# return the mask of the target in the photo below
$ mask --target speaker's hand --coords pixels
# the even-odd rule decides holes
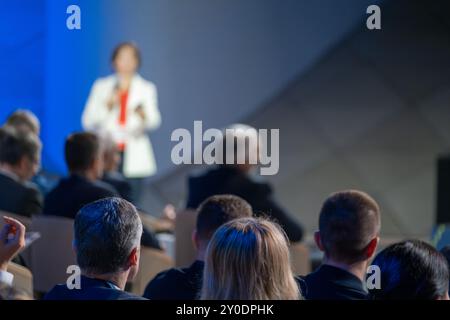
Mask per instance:
[[[146,114],[143,107],[141,106],[143,105],[139,105],[135,110],[136,113],[140,116],[143,121],[147,120],[146,119]]]

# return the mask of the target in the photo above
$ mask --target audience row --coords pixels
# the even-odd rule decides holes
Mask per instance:
[[[81,285],[79,289],[71,289],[65,284],[56,285],[44,298],[50,300],[92,299],[97,300],[141,300],[146,298],[158,300],[172,299],[245,300],[308,299],[317,300],[412,299],[449,299],[449,265],[444,256],[431,246],[419,240],[408,240],[390,245],[379,253],[371,264],[380,270],[379,286],[367,289],[365,282],[370,260],[375,254],[379,239],[378,234],[380,226],[379,210],[375,201],[363,192],[351,190],[334,193],[325,202],[319,216],[319,230],[315,236],[318,247],[325,252],[323,263],[317,270],[306,276],[295,276],[290,267],[289,243],[285,233],[278,224],[267,219],[253,217],[251,206],[244,200],[234,195],[218,195],[209,198],[201,204],[193,239],[197,247],[197,259],[189,268],[171,269],[160,273],[148,285],[142,298],[124,291],[127,282],[136,275],[139,265],[142,224],[136,209],[132,204],[122,198],[105,198],[84,206],[76,215],[74,226],[74,247],[81,272]],[[0,281],[12,283],[7,271],[7,263],[24,244],[24,227],[18,221],[5,217],[5,228],[1,231],[0,260]]]
[[[71,289],[65,284],[58,284],[45,295],[44,299],[53,300],[93,299],[98,300],[192,300],[197,299],[220,300],[292,300],[449,299],[449,266],[445,256],[450,250],[446,249],[441,253],[425,242],[413,239],[395,243],[377,253],[379,249],[381,222],[381,211],[376,201],[366,193],[355,190],[347,190],[334,193],[326,199],[319,213],[318,230],[314,235],[315,244],[323,253],[322,265],[308,275],[295,275],[291,269],[290,245],[303,239],[303,228],[274,199],[269,185],[253,181],[249,175],[249,165],[220,166],[201,176],[190,178],[187,207],[197,210],[197,221],[192,237],[196,250],[196,258],[189,267],[166,269],[149,282],[142,297],[126,292],[125,287],[138,273],[141,245],[160,248],[153,232],[143,225],[128,182],[120,174],[120,158],[114,143],[93,133],[83,132],[71,134],[66,140],[64,152],[69,174],[49,190],[42,192],[31,182],[39,171],[42,145],[39,139],[40,125],[36,117],[24,110],[13,114],[0,130],[0,210],[30,217],[38,213],[74,219],[74,238],[73,245],[81,275],[79,289]],[[4,226],[0,233],[0,298],[13,298],[18,296],[11,286],[13,277],[8,271],[8,265],[25,245],[25,226],[15,219],[4,217]],[[375,283],[368,284],[368,270],[374,273],[369,276]]]

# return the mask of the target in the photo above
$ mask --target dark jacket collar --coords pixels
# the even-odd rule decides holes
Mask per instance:
[[[90,288],[94,287],[101,288],[107,288],[116,290],[120,290],[116,285],[108,281],[100,279],[87,277],[87,276],[82,275],[81,278],[81,286],[85,288]]]
[[[91,182],[90,180],[85,177],[81,175],[76,173],[73,173],[69,175],[66,179],[70,181],[78,181]]]
[[[195,272],[199,271],[202,272],[204,268],[204,261],[199,260],[195,260],[189,267],[188,270],[191,272]]]
[[[345,270],[331,265],[323,264],[319,268],[316,272],[320,274],[335,283],[341,286],[357,289],[363,292],[367,292],[365,288],[362,281],[355,275]]]
[[[362,281],[357,277],[348,271],[329,265],[322,265],[315,271],[304,278],[304,282],[299,284],[306,299],[315,300],[364,300],[368,299],[368,294]]]

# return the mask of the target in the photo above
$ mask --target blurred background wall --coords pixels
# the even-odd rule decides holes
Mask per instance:
[[[45,0],[26,1],[2,1],[0,13],[0,121],[4,121],[11,112],[18,108],[28,108],[41,117],[43,116],[45,107],[44,87],[46,28]]]
[[[206,127],[221,127],[241,119],[259,108],[297,76],[309,68],[350,30],[363,20],[368,1],[354,0],[335,1],[331,0],[309,1],[286,0],[281,2],[273,0],[259,1],[218,0],[213,2],[205,0],[178,1],[154,0],[77,0],[19,0],[5,4],[2,33],[2,60],[9,61],[0,82],[4,94],[1,103],[0,121],[18,107],[28,107],[37,113],[44,123],[42,137],[45,143],[44,166],[49,170],[59,173],[66,172],[61,152],[64,138],[68,133],[81,128],[80,117],[92,83],[98,76],[106,76],[111,72],[110,57],[112,49],[121,41],[132,40],[140,45],[143,55],[142,75],[157,84],[163,121],[162,127],[153,136],[160,175],[171,169],[170,152],[171,146],[170,135],[174,128],[192,128],[194,120],[203,120]],[[73,3],[79,5],[81,10],[82,30],[68,30],[66,26],[66,8]]]

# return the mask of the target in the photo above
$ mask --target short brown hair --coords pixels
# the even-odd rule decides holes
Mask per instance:
[[[198,213],[196,227],[197,233],[200,238],[204,240],[209,240],[217,229],[224,224],[232,220],[239,218],[251,217],[253,214],[251,205],[243,199],[234,195],[215,195],[208,198],[201,203],[197,211]]]
[[[139,47],[133,42],[125,42],[118,44],[114,49],[111,58],[111,63],[114,65],[118,55],[119,55],[120,51],[126,47],[133,49],[134,53],[135,53],[135,57],[138,63],[138,67],[142,66],[141,65],[141,55]]]
[[[68,168],[70,172],[81,171],[88,170],[98,155],[100,151],[100,141],[97,135],[93,133],[89,132],[78,132],[70,135],[67,137],[65,145],[65,157]]]
[[[363,192],[355,190],[348,190],[332,194],[324,203],[321,210],[319,220],[319,227],[321,240],[326,254],[341,262],[348,263],[353,263],[363,258],[364,250],[372,239],[379,234],[380,226],[380,210],[378,205],[374,199],[367,194]]]

